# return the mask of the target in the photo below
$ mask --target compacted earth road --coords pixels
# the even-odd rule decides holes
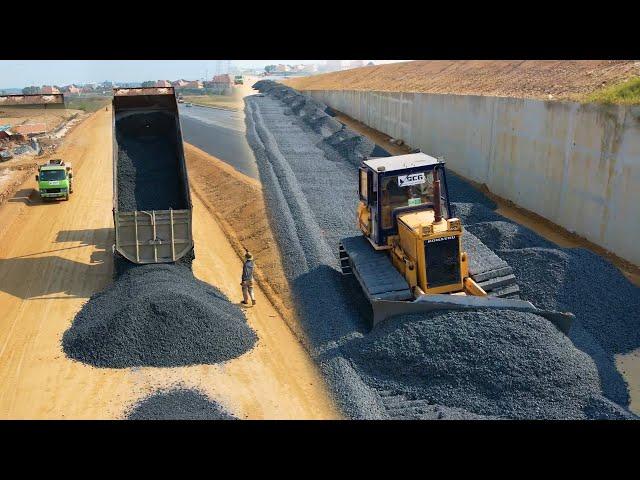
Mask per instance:
[[[335,418],[339,416],[326,390],[322,377],[300,343],[261,291],[257,289],[258,306],[246,311],[248,322],[258,335],[258,343],[250,352],[223,364],[167,368],[142,367],[122,369],[96,368],[68,358],[62,350],[61,338],[84,303],[111,283],[113,270],[112,167],[111,112],[102,110],[92,115],[69,134],[57,155],[73,164],[75,187],[69,202],[42,203],[35,192],[35,179],[29,179],[0,209],[0,419],[123,418],[135,403],[159,390],[179,386],[200,390],[238,418]],[[192,193],[196,260],[192,266],[196,277],[217,287],[233,302],[241,301],[240,282],[241,262],[217,223],[197,195]]]

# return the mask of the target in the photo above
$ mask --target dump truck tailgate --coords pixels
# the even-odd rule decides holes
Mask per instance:
[[[123,256],[132,262],[141,264],[174,262],[186,254],[193,246],[193,241],[191,237],[191,210],[114,212],[114,219],[116,235],[116,244],[115,249]]]

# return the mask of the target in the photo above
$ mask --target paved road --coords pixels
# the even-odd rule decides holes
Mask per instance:
[[[183,140],[199,148],[213,156],[231,165],[239,171],[255,179],[259,179],[257,167],[253,153],[246,140],[245,133],[244,113],[240,112],[196,106],[190,107],[180,106],[180,115],[183,132]]]

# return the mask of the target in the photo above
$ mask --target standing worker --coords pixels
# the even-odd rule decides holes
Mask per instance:
[[[253,275],[254,263],[252,254],[245,248],[245,260],[243,266],[241,283],[243,295],[243,299],[242,304],[247,306],[250,297],[253,305],[257,304],[256,303],[253,288]]]

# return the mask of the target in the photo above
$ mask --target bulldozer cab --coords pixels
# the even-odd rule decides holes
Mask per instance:
[[[358,216],[361,229],[374,245],[383,248],[387,243],[387,237],[398,234],[397,218],[398,214],[434,209],[435,203],[439,201],[443,219],[449,219],[451,214],[444,162],[423,153],[371,159],[362,162],[359,173],[359,193],[360,203]],[[439,199],[434,185],[434,178],[440,179]]]

